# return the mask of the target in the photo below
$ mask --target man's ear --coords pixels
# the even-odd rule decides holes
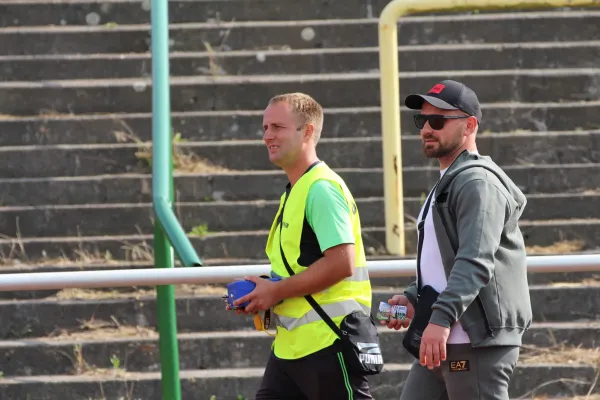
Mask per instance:
[[[315,126],[312,124],[306,124],[303,134],[303,140],[306,142],[312,141],[315,130]]]
[[[477,119],[472,116],[466,120],[467,126],[466,124],[465,136],[469,136],[477,132],[478,124]]]

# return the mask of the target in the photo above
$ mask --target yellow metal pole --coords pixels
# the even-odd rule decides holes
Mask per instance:
[[[407,14],[443,11],[522,9],[535,9],[569,7],[600,6],[600,0],[458,0],[392,0],[382,11],[379,20],[380,95],[381,101],[382,135],[384,182],[385,212],[385,225],[386,246],[388,253],[405,256],[404,209],[402,171],[400,107],[400,102],[398,56],[398,33],[397,26],[399,18]]]
[[[387,251],[391,254],[405,256],[404,216],[402,166],[400,127],[400,115],[398,63],[398,45],[397,22],[399,18],[404,12],[404,0],[393,0],[382,11],[379,22],[380,91],[381,103],[382,133],[384,182],[385,216],[385,235]]]

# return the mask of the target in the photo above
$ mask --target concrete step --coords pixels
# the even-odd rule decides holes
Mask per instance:
[[[299,91],[310,93],[325,107],[353,107],[376,106],[380,104],[380,74],[376,72],[354,73],[268,76],[260,75],[218,77],[172,77],[170,81],[171,86],[171,110],[176,111],[210,111],[244,109],[262,110],[271,96],[282,92]],[[448,78],[461,80],[476,92],[480,101],[485,103],[500,102],[590,101],[600,99],[600,92],[595,90],[600,70],[595,68],[541,69],[521,70],[401,72],[401,99],[410,93],[426,91],[433,82]],[[90,113],[128,113],[149,112],[151,108],[151,78],[129,79],[45,81],[39,82],[0,82],[0,107],[4,114],[15,116],[35,116],[41,113],[75,114]],[[494,79],[495,85],[489,85],[490,79]],[[483,131],[488,128],[482,124]]]
[[[319,0],[306,0],[302,3],[286,0],[207,0],[201,1],[169,0],[169,22],[173,23],[207,21],[292,20],[329,18],[372,18],[378,16],[388,0],[372,0],[368,2],[357,0],[348,0],[342,4],[334,2],[330,3]],[[70,25],[135,24],[145,24],[150,20],[150,1],[130,0],[91,1],[87,0],[52,1],[2,0],[0,4],[0,26]]]
[[[320,0],[307,0],[300,6],[296,1],[250,0],[205,0],[201,1],[171,0],[169,4],[169,19],[171,23],[207,21],[251,21],[272,20],[281,21],[329,18],[371,18],[379,16],[389,0],[371,0],[367,3],[357,0],[349,0],[343,4],[324,2]],[[0,26],[72,25],[125,24],[134,24],[147,23],[149,19],[150,0],[104,0],[0,0]],[[426,15],[497,13],[502,11],[473,10],[461,12],[446,12],[426,13]],[[564,7],[554,9],[558,11],[579,10],[594,10],[599,8],[586,6],[587,7]],[[545,6],[541,11],[548,11]]]
[[[8,399],[24,399],[29,395],[37,400],[78,400],[84,398],[103,398],[114,399],[131,397],[136,399],[153,400],[161,399],[161,383],[160,372],[138,373],[109,373],[78,375],[41,376],[10,378],[4,378],[0,391],[0,397]],[[596,373],[593,367],[562,364],[542,364],[538,365],[518,365],[514,373],[509,390],[511,397],[523,399],[522,395],[536,395],[569,396],[587,393],[594,380]],[[237,369],[186,370],[180,371],[182,398],[197,398],[208,399],[213,396],[218,399],[247,399],[253,397],[260,383],[264,368],[243,368]],[[369,378],[371,391],[375,399],[390,399],[399,397],[410,368],[410,364],[396,364],[388,363],[381,374]],[[598,387],[594,387],[593,393],[598,393]]]
[[[118,235],[49,237],[40,237],[4,236],[0,241],[0,255],[6,264],[11,264],[13,260],[24,262],[46,262],[50,260],[73,260],[98,259],[104,261],[112,259],[140,261],[152,260],[153,235],[145,234]],[[591,218],[575,220],[521,221],[520,224],[527,246],[553,247],[560,243],[574,241],[577,245],[577,250],[586,250],[597,249],[600,241],[600,220]],[[203,236],[189,235],[190,241],[201,258],[225,258],[260,259],[265,257],[265,245],[268,233],[265,229],[258,231],[209,232]],[[385,236],[383,227],[363,228],[363,239],[368,255],[385,255],[384,244]],[[413,224],[406,224],[406,252],[414,255],[416,234]]]
[[[77,334],[66,334],[49,338],[28,339],[0,341],[0,354],[5,361],[3,365],[4,378],[21,376],[77,374],[87,370],[114,369],[113,361],[118,360],[120,368],[129,372],[160,372],[160,362],[157,331],[126,326],[122,327],[100,328]],[[265,366],[273,338],[263,332],[253,331],[219,332],[178,334],[180,369],[208,370],[222,368],[255,368]],[[600,327],[600,322],[582,322],[578,323],[545,323],[535,324],[525,333],[523,341],[526,348],[522,350],[521,358],[526,359],[532,347],[549,348],[559,354],[562,348],[577,348],[591,350],[598,346],[597,332]],[[414,359],[400,344],[405,331],[395,331],[382,326],[379,330],[383,357],[386,362],[409,363]],[[570,357],[565,351],[564,363],[578,364],[582,362],[573,353]]]
[[[153,292],[139,294],[106,292],[96,292],[93,296],[75,291],[74,294],[64,295],[59,300],[51,298],[40,300],[0,300],[0,315],[4,322],[0,328],[0,339],[37,338],[45,336],[86,331],[95,327],[134,326],[152,329],[156,328],[156,300]],[[542,286],[530,285],[530,292],[535,322],[584,322],[600,318],[600,287],[598,283],[586,285],[573,283],[569,285]],[[227,290],[214,290],[209,294],[186,294],[185,288],[176,287],[176,301],[178,332],[183,333],[205,331],[254,330],[251,316],[240,316],[225,311],[225,305],[221,297]],[[373,288],[373,313],[375,314],[380,302],[388,300],[391,296],[402,292],[402,288],[383,289]]]
[[[306,0],[301,4],[292,0],[206,0],[200,1],[178,0],[169,0],[169,22],[174,23],[206,21],[280,21],[337,18],[343,19],[352,18],[369,18],[378,17],[389,0],[371,0],[367,2],[356,0],[348,0],[343,3],[327,2],[320,0]],[[150,20],[150,0],[64,0],[60,1],[30,0],[1,0],[0,5],[0,26],[72,25],[125,24],[145,24]],[[559,11],[582,9],[577,7],[555,9]],[[477,10],[463,14],[470,14],[484,11]],[[596,7],[585,7],[583,9],[596,9]]]
[[[0,179],[0,203],[7,206],[125,203],[146,203],[151,201],[151,188],[152,178],[150,174],[120,174],[107,175],[35,178],[16,178]],[[274,170],[262,171],[197,174],[178,173],[174,174],[174,184],[176,191],[176,202],[190,202],[278,200],[288,182],[283,172]],[[502,168],[526,194],[549,193],[595,193],[600,187],[600,163],[595,164],[563,164],[507,166]],[[335,169],[351,189],[355,198],[383,197],[383,172],[381,168]],[[427,193],[439,178],[439,167],[403,167],[403,181],[404,197],[421,197],[423,193]]]
[[[362,18],[358,19],[330,19],[316,20],[231,22],[170,24],[171,51],[205,51],[207,42],[212,48],[228,50],[283,48],[326,48],[378,46],[378,18]],[[574,11],[529,12],[415,17],[404,17],[399,26],[399,45],[485,42],[577,41],[597,39],[597,27],[600,23],[600,11]],[[129,25],[117,25],[110,24],[97,26],[12,27],[0,28],[0,45],[5,55],[96,53],[141,53],[149,50],[151,25],[147,24]]]
[[[75,176],[139,172],[151,172],[151,144],[130,143],[71,145],[42,145],[7,147],[0,148],[0,152],[5,166],[0,172],[0,177],[10,178],[27,177]],[[600,159],[600,130],[592,131],[536,132],[482,134],[478,137],[477,144],[480,153],[491,157],[499,166],[522,165],[598,163]],[[269,159],[267,150],[262,140],[199,142],[182,142],[175,145],[182,155],[173,158],[177,169],[188,172],[217,173],[240,171],[277,170]],[[365,168],[376,168],[382,165],[382,140],[380,136],[357,138],[325,138],[319,142],[319,157],[335,169],[352,168],[358,166]],[[434,166],[437,161],[424,157],[421,152],[422,142],[420,136],[410,134],[402,139],[402,166],[407,167],[419,167]],[[35,163],[22,163],[24,159],[36,159]]]
[[[600,61],[600,41],[584,41],[579,42],[492,43],[476,44],[401,46],[399,50],[400,70],[404,72],[410,71],[457,70],[526,69],[561,68],[594,68]],[[209,75],[226,75],[307,74],[375,71],[379,69],[378,47],[361,48],[352,47],[348,48],[324,48],[289,50],[194,52],[171,52],[170,73],[174,76]],[[0,56],[0,81],[26,81],[68,79],[98,79],[150,77],[152,64],[150,53],[95,54]]]
[[[22,117],[0,116],[0,146],[13,146],[51,144],[89,144],[114,143],[117,135],[148,141],[152,140],[152,118],[150,113],[133,114],[81,115],[67,115],[48,114],[36,117]],[[522,102],[494,103],[482,103],[484,119],[481,133],[495,132],[592,130],[600,128],[600,115],[597,111],[600,106],[600,101],[579,101],[575,102],[528,103]],[[186,141],[209,141],[261,139],[263,134],[261,126],[264,105],[254,110],[172,112],[171,117],[172,128]],[[379,107],[326,108],[323,139],[343,137],[361,137],[379,135],[381,131],[381,111]],[[411,116],[416,112],[401,106],[401,126],[404,134],[417,132]]]
[[[50,237],[71,236],[122,235],[153,232],[154,211],[151,203],[126,203],[122,204],[55,205],[0,207],[0,233],[13,237],[17,237],[17,231],[23,237]],[[193,229],[201,226],[209,232],[264,230],[269,228],[279,206],[279,200],[267,201],[211,202],[176,203],[175,212],[185,231],[190,233]],[[528,203],[522,218],[526,220],[571,219],[585,219],[596,215],[600,198],[600,190],[598,193],[582,194],[550,194],[528,195]],[[356,199],[363,227],[377,227],[384,226],[384,199],[380,197]],[[410,197],[405,199],[405,220],[408,224],[416,219],[424,202],[421,197]]]

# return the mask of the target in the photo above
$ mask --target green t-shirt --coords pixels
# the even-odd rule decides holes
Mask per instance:
[[[349,216],[350,210],[345,198],[342,193],[340,188],[332,182],[327,180],[318,180],[310,187],[305,206],[306,212],[305,211],[306,219],[316,235],[321,251],[324,252],[328,249],[341,244],[355,244],[352,224]]]

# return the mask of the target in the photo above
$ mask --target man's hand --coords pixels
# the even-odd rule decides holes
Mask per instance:
[[[246,312],[244,308],[239,308],[231,307],[228,305],[226,305],[226,311],[235,311],[237,315],[246,314],[246,315],[250,313]],[[258,311],[256,311],[252,313],[257,315]]]
[[[441,362],[446,360],[446,345],[451,329],[434,324],[429,323],[423,333],[420,348],[420,362],[421,366],[427,366],[430,370],[435,367],[439,367]]]
[[[401,305],[407,307],[407,312],[406,316],[404,320],[396,319],[392,319],[386,323],[386,321],[381,321],[382,326],[387,324],[388,328],[398,330],[402,327],[403,328],[407,328],[410,324],[415,313],[414,307],[407,298],[403,295],[395,295],[390,299],[388,300],[388,304],[392,305]]]
[[[257,277],[245,277],[244,279],[254,282],[257,286],[250,293],[234,301],[234,307],[244,303],[249,300],[249,304],[244,308],[243,312],[246,314],[256,313],[256,312],[269,309],[278,303],[282,299],[277,295],[278,291],[275,286],[280,283]]]

